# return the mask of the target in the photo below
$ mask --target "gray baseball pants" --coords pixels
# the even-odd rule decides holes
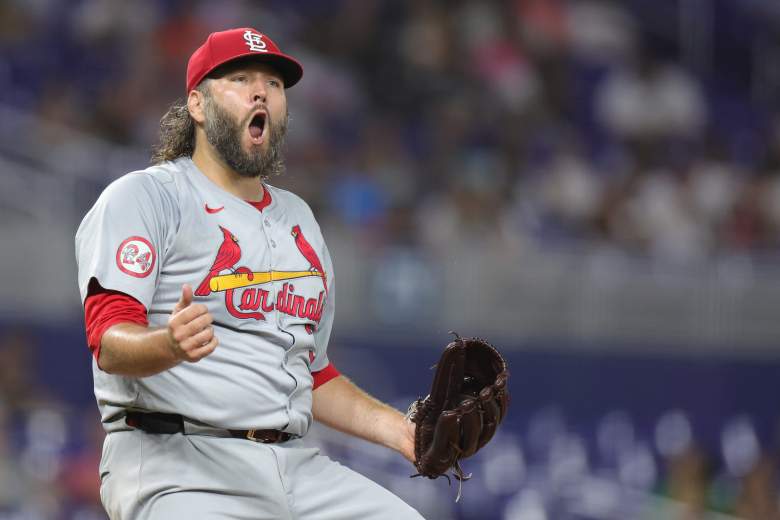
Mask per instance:
[[[280,444],[264,444],[242,439],[180,434],[149,434],[138,430],[113,432],[106,437],[100,469],[102,502],[112,520],[148,519],[159,520],[182,519],[188,520],[213,519],[278,520],[421,519],[420,514],[392,493],[369,479],[320,454],[318,449],[304,446],[300,439]]]

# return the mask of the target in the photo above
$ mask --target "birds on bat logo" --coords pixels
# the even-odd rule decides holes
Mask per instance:
[[[194,295],[206,297],[215,292],[224,292],[226,309],[233,316],[240,319],[265,320],[265,313],[275,310],[282,313],[310,320],[312,323],[306,324],[306,330],[311,334],[321,319],[325,300],[328,292],[327,277],[321,261],[314,248],[304,235],[299,225],[293,225],[290,233],[296,247],[308,264],[308,269],[300,270],[280,271],[274,270],[261,272],[253,271],[245,266],[238,266],[242,253],[238,238],[225,227],[219,226],[223,238],[211,267],[195,291]],[[322,279],[323,289],[317,297],[308,297],[297,293],[292,280],[317,277]],[[268,283],[280,281],[284,282],[276,294],[272,295],[269,290],[260,286]]]

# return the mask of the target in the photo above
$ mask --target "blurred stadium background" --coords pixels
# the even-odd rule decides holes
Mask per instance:
[[[96,470],[102,435],[97,416],[75,274],[73,236],[80,219],[109,181],[147,164],[159,117],[174,99],[183,95],[186,59],[208,32],[232,26],[257,26],[305,64],[304,81],[288,93],[291,110],[287,174],[273,182],[303,196],[315,209],[334,257],[340,295],[330,355],[341,369],[370,391],[402,408],[429,388],[429,371],[450,330],[487,337],[507,353],[512,371],[512,414],[493,443],[463,466],[474,474],[459,505],[445,481],[410,480],[411,468],[391,453],[316,427],[310,441],[403,496],[430,519],[585,520],[778,518],[780,355],[780,6],[776,0],[344,0],[338,1],[0,0],[0,483],[0,519],[102,519]]]

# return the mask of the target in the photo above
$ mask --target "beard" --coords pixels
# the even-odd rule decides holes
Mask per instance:
[[[265,124],[267,128],[268,138],[268,145],[265,151],[260,147],[253,146],[248,153],[242,146],[242,134],[246,129],[251,118],[251,114],[243,121],[237,121],[212,98],[208,97],[204,107],[205,117],[204,131],[208,141],[215,149],[226,164],[242,177],[265,180],[276,175],[281,175],[284,171],[284,165],[282,153],[287,126],[287,115],[277,124],[272,120],[270,113],[266,114]]]

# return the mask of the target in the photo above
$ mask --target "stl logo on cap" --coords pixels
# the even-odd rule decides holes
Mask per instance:
[[[242,27],[211,33],[203,44],[194,51],[188,62],[186,77],[186,90],[188,94],[209,74],[219,66],[237,59],[252,56],[276,68],[284,81],[284,87],[288,88],[296,84],[301,78],[303,74],[303,69],[299,62],[290,56],[282,53],[270,37],[251,27]]]
[[[267,47],[266,42],[262,39],[262,35],[255,33],[250,30],[246,30],[243,36],[246,41],[248,46],[251,51],[262,52],[267,52]]]

